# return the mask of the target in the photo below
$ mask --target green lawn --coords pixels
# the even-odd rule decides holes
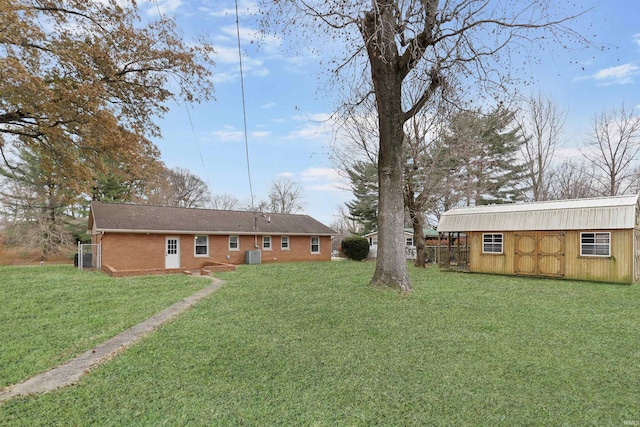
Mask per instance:
[[[87,350],[160,311],[185,297],[210,284],[208,279],[183,276],[159,277],[111,278],[101,273],[86,271],[81,272],[71,266],[49,266],[45,267],[0,267],[0,389],[46,370]]]
[[[85,377],[78,385],[36,397],[10,400],[0,407],[0,425],[223,425],[317,425],[321,426],[364,425],[484,425],[488,426],[541,425],[637,425],[640,421],[640,287],[440,272],[436,269],[410,269],[415,290],[410,296],[370,289],[367,285],[373,271],[373,263],[335,262],[331,263],[242,266],[237,272],[220,275],[226,282],[225,286],[168,325]],[[95,281],[106,280],[95,274]]]

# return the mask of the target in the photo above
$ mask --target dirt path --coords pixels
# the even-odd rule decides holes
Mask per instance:
[[[11,385],[0,391],[0,404],[14,397],[47,392],[76,383],[81,377],[100,364],[112,358],[144,337],[163,324],[171,320],[191,307],[196,303],[222,286],[223,282],[218,279],[212,278],[212,284],[176,303],[146,320],[115,336],[109,340],[65,363],[17,384]]]

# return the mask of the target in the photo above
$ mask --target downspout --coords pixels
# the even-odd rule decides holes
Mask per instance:
[[[254,212],[254,231],[257,233],[257,214],[258,213]],[[258,249],[258,246],[257,235],[258,234],[254,234],[254,249]]]

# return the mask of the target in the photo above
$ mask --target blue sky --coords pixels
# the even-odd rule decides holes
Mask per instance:
[[[334,139],[326,121],[332,111],[331,96],[321,74],[320,58],[311,54],[305,56],[285,48],[286,42],[278,38],[270,38],[262,46],[255,43],[259,29],[255,15],[248,13],[257,9],[253,1],[239,0],[248,147],[253,192],[256,199],[266,199],[272,181],[286,176],[304,188],[304,212],[329,225],[334,222],[338,207],[352,198],[329,158]],[[185,106],[180,104],[170,105],[171,110],[159,123],[164,137],[154,141],[161,151],[163,161],[170,167],[186,168],[201,177],[209,186],[213,194],[228,193],[248,203],[250,192],[245,144],[234,0],[159,0],[141,4],[145,13],[157,16],[158,10],[175,18],[186,39],[205,33],[216,49],[214,76],[216,99],[206,104]],[[593,4],[593,9],[580,22],[595,43],[605,46],[603,50],[556,51],[541,59],[534,72],[538,80],[528,89],[551,97],[568,112],[567,141],[558,156],[572,156],[587,137],[591,118],[596,114],[624,104],[640,111],[640,0],[587,0],[584,4]]]

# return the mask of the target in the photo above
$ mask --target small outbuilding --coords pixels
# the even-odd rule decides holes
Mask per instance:
[[[111,274],[118,275],[123,272],[158,273],[200,269],[224,265],[303,261],[331,261],[331,240],[336,232],[308,215],[290,214],[257,213],[244,211],[216,210],[98,202],[94,201],[91,205],[88,223],[88,230],[92,237],[92,243],[101,257],[100,262],[101,268]]]
[[[457,208],[449,210],[441,216],[438,228],[442,240],[447,239],[448,245],[440,247],[439,267],[446,269],[509,275],[538,276],[629,284],[640,280],[640,227],[639,220],[640,208],[638,195],[624,196]]]
[[[424,229],[423,232],[425,238],[427,259],[431,260],[435,260],[437,256],[438,231],[431,229]],[[403,233],[405,244],[405,251],[407,259],[416,259],[417,251],[414,241],[414,232],[412,228],[404,228]],[[363,235],[369,242],[370,247],[369,258],[377,258],[378,236],[378,231],[374,231]]]

